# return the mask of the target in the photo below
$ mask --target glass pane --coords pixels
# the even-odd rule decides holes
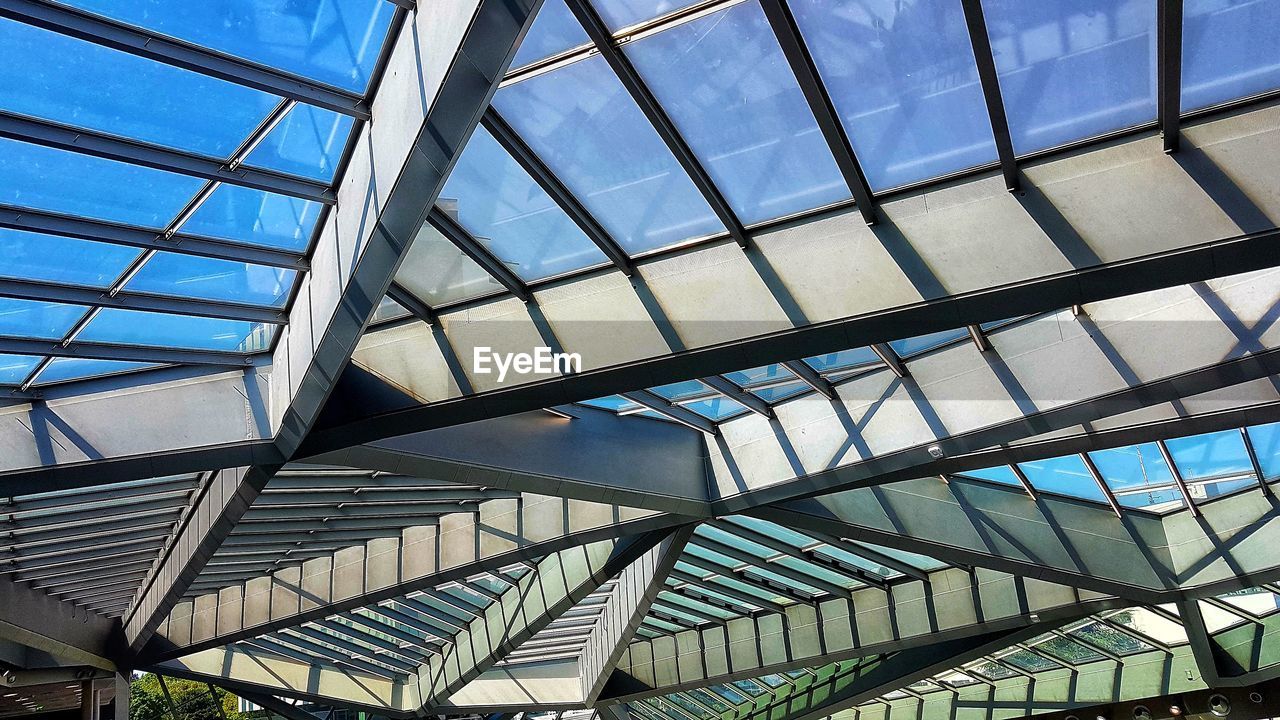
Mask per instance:
[[[1106,616],[1109,621],[1135,631],[1164,645],[1173,645],[1186,642],[1187,636],[1181,625],[1145,608],[1134,608]]]
[[[1188,437],[1167,440],[1166,445],[1174,462],[1188,483],[1193,499],[1208,499],[1257,483],[1241,436],[1236,429]]]
[[[128,291],[257,305],[283,307],[293,286],[297,274],[294,270],[162,252],[152,256],[125,286]]]
[[[713,421],[719,421],[748,411],[744,406],[726,397],[716,397],[683,404],[683,407],[707,418]]]
[[[961,471],[954,474],[961,476],[968,477],[1022,488],[1022,486],[1013,470],[1008,466],[997,466],[995,467]]]
[[[511,68],[517,69],[560,53],[575,47],[588,44],[590,40],[563,0],[546,0],[516,52]]]
[[[1249,427],[1247,431],[1249,435],[1250,442],[1256,455],[1264,477],[1270,481],[1280,476],[1280,423],[1271,423],[1271,424]]]
[[[219,186],[181,227],[182,233],[222,239],[256,245],[301,252],[305,251],[322,206],[317,202],[226,184]]]
[[[42,371],[34,384],[38,386],[70,381],[87,379],[143,369],[158,367],[156,364],[127,361],[119,361],[64,357],[53,359]]]
[[[375,310],[370,320],[370,325],[375,325],[382,322],[406,317],[410,315],[409,311],[401,306],[389,297],[384,296]]]
[[[1102,623],[1094,621],[1090,621],[1069,633],[1074,636],[1102,649],[1118,655],[1126,655],[1153,649],[1153,646]]]
[[[994,141],[959,0],[909,0],[893,3],[834,3],[823,0],[791,0],[790,5],[872,189],[881,190],[938,176],[997,160]]]
[[[725,374],[726,378],[743,387],[759,384],[790,379],[795,377],[793,373],[781,364],[774,364]]]
[[[1059,667],[1059,664],[1045,657],[1023,650],[1018,650],[1014,652],[999,658],[1001,662],[1007,663],[1028,672],[1035,672],[1053,669]]]
[[[1104,659],[1103,655],[1090,647],[1069,639],[1058,636],[1054,636],[1034,645],[1035,649],[1051,656],[1056,659],[1075,665]]]
[[[751,224],[826,205],[848,198],[848,191],[759,6],[752,0],[676,26],[623,47],[743,223]]]
[[[1280,3],[1270,0],[1185,0],[1184,15],[1181,104],[1185,111],[1273,90],[1280,85]]]
[[[257,167],[328,182],[333,179],[354,122],[354,118],[298,102],[246,158],[246,164]]]
[[[483,128],[477,128],[458,160],[441,193],[442,205],[447,206],[449,200],[456,201],[457,219],[472,235],[523,280],[536,280],[603,263],[607,259],[572,221]]]
[[[970,333],[965,329],[954,329],[893,341],[888,344],[902,357],[906,358],[963,338],[968,338]]]
[[[596,399],[581,401],[580,404],[614,412],[637,408],[640,406],[619,395],[614,395]]]
[[[636,254],[695,238],[724,232],[723,226],[601,57],[595,56],[503,88],[495,97],[494,106],[539,156],[629,254]]]
[[[1254,617],[1259,617],[1270,614],[1280,607],[1280,596],[1262,588],[1254,587],[1218,597],[1225,602]]]
[[[220,158],[229,157],[279,100],[262,92],[10,20],[0,18],[0,46],[5,47],[4,62],[0,63],[0,102],[5,110],[69,125]]]
[[[615,31],[653,19],[694,4],[695,0],[597,0],[594,4],[608,28]]]
[[[1018,464],[1020,468],[1035,489],[1101,502],[1107,501],[1105,497],[1079,455],[1071,455],[1062,457]]]
[[[267,349],[275,327],[251,322],[175,315],[109,308],[100,311],[78,336],[81,341],[94,342],[236,352],[255,352]]]
[[[853,367],[879,365],[881,362],[878,356],[869,348],[859,348],[806,358],[805,362],[819,372],[830,372],[847,369]]]
[[[707,394],[711,392],[710,388],[696,380],[688,380],[652,388],[652,392],[670,401],[674,402],[686,398]]]
[[[907,551],[886,547],[864,542],[854,543],[865,546],[879,553],[896,559],[923,570],[934,570],[946,566],[946,564],[933,558]]]
[[[1126,507],[1148,508],[1169,504],[1181,505],[1183,500],[1180,491],[1173,485],[1174,479],[1155,442],[1138,445],[1097,451],[1089,453],[1101,476],[1113,492],[1119,504]]]
[[[0,203],[151,228],[164,228],[203,186],[202,180],[147,168],[0,138]]]
[[[434,307],[440,305],[474,298],[504,290],[503,286],[429,223],[424,222],[396,274],[396,282],[428,305]]]
[[[102,288],[108,288],[142,251],[138,249],[110,244],[0,228],[0,277]]]
[[[352,91],[363,91],[375,66],[395,7],[384,0],[207,0],[197,3],[174,3],[167,0],[63,0],[67,4],[163,34]]]
[[[48,302],[16,299],[0,297],[0,336],[20,338],[61,340],[84,315],[88,309],[82,306]]]
[[[1155,3],[1148,0],[1118,0],[1102,3],[1091,0],[1059,0],[1055,2],[1027,2],[1023,0],[984,0],[985,14],[1014,147],[1019,155],[1151,121],[1156,119],[1155,40]]]
[[[780,401],[808,391],[810,387],[802,382],[793,383],[751,390],[753,394],[768,402],[772,403]]]
[[[0,355],[0,384],[11,385],[20,385],[35,368],[43,358],[37,356],[15,355]]]

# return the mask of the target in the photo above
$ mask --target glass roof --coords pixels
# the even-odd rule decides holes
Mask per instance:
[[[132,143],[140,159],[150,152],[182,161],[254,168],[269,186],[277,176],[279,191],[255,189],[45,146],[19,132],[0,140],[0,206],[107,223],[158,235],[220,240],[228,249],[216,258],[174,242],[172,249],[148,250],[116,244],[110,232],[98,239],[67,237],[15,227],[0,229],[0,280],[8,282],[0,296],[0,339],[54,341],[76,357],[0,354],[0,384],[23,389],[157,367],[171,363],[174,355],[157,355],[156,349],[226,353],[228,365],[243,365],[243,355],[267,351],[300,279],[300,271],[323,206],[314,197],[293,197],[308,182],[320,190],[334,182],[357,119],[260,90],[201,69],[199,63],[182,67],[85,40],[71,33],[0,18],[0,45],[6,49],[0,68],[0,119],[78,130]],[[171,39],[285,74],[300,87],[361,98],[382,56],[397,7],[385,0],[221,0],[185,6],[153,0],[67,0],[58,4],[87,14],[86,22],[124,25],[145,35]],[[278,267],[258,264],[259,254],[236,260],[236,245],[280,250]],[[146,295],[148,312],[112,307],[109,299]],[[84,305],[85,289],[101,293],[103,305]],[[41,285],[37,300],[27,297],[32,285]]]

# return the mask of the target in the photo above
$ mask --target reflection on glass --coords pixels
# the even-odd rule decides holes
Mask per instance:
[[[1182,495],[1174,485],[1173,475],[1155,443],[1137,445],[1090,452],[1090,456],[1104,481],[1113,492],[1118,503],[1125,507],[1165,509],[1166,504],[1182,505]]]
[[[524,281],[536,280],[604,263],[606,259],[602,253],[485,129],[477,128],[460,156],[441,193],[442,205],[456,207],[457,219],[474,237]]]
[[[1184,15],[1181,104],[1184,110],[1191,110],[1280,88],[1280,4],[1272,0],[1185,0]]]
[[[625,45],[623,48],[741,220],[749,225],[848,199],[848,190],[822,137],[759,5],[750,0]]]
[[[1187,482],[1193,499],[1208,499],[1257,483],[1241,436],[1238,431],[1231,430],[1167,440],[1166,445],[1174,462]]]
[[[319,203],[301,199],[242,187],[222,184],[218,186],[199,208],[180,228],[182,233],[223,239],[237,242],[301,252],[306,249],[321,208]]]
[[[1026,153],[1152,121],[1156,118],[1155,3],[1148,0],[1058,0],[1054,2],[1028,2],[1024,0],[983,0],[983,5],[1015,152]]]
[[[939,176],[997,160],[994,141],[959,0],[908,0],[892,3],[859,3],[824,0],[791,0],[790,6],[872,189],[881,190]]]
[[[495,95],[494,106],[525,141],[630,255],[725,231],[720,222],[602,58],[595,56],[505,87]]]
[[[61,340],[89,308],[81,306],[39,301],[0,297],[0,336],[19,338]]]
[[[1079,498],[1105,502],[1106,498],[1087,468],[1082,458],[1076,454],[1063,457],[1020,463],[1019,467],[1035,489]]]
[[[657,18],[693,4],[697,0],[596,0],[593,4],[608,28],[615,31]]]
[[[572,48],[589,43],[589,38],[567,7],[564,0],[545,0],[528,32],[518,48],[511,65],[512,69],[520,68]]]
[[[968,330],[962,328],[937,332],[893,341],[889,343],[901,358],[907,358],[951,342],[969,337]]]
[[[726,397],[715,397],[686,403],[681,406],[713,421],[719,421],[747,412],[746,407]]]
[[[995,466],[995,467],[961,471],[956,473],[958,475],[980,479],[1001,484],[1013,486],[1021,488],[1022,486],[1013,470],[1008,466]]]
[[[15,355],[0,355],[0,384],[7,385],[21,385],[43,358],[37,356]]]
[[[62,357],[54,359],[41,371],[34,384],[38,386],[71,381],[88,379],[144,369],[158,367],[156,364],[130,361],[121,361],[79,358]]]
[[[837,371],[856,367],[877,365],[882,362],[871,348],[858,348],[806,358],[805,362],[818,371],[824,373]]]
[[[396,274],[396,283],[433,308],[448,303],[466,300],[503,290],[503,286],[448,240],[431,223],[423,223]]]
[[[120,21],[352,91],[364,91],[375,65],[395,8],[384,0],[207,0],[193,3],[175,3],[168,0],[61,0],[67,4]]]
[[[354,118],[298,102],[252,151],[245,160],[248,165],[327,182],[333,179],[354,122]]]
[[[203,180],[147,168],[0,138],[0,203],[22,207],[152,228],[163,229],[204,185]]]
[[[1267,425],[1253,426],[1248,428],[1249,439],[1261,467],[1264,478],[1269,481],[1274,480],[1280,476],[1280,423],[1272,423]]]
[[[77,339],[89,342],[154,346],[166,348],[237,352],[257,352],[268,348],[275,326],[245,321],[198,317],[108,308],[100,311],[79,334]]]
[[[218,158],[229,157],[279,100],[262,92],[15,21],[0,18],[0,46],[5,48],[0,68],[0,104],[3,110]]]
[[[152,256],[125,286],[127,290],[146,293],[257,305],[283,307],[297,275],[294,270],[216,259],[160,252]]]
[[[652,392],[669,401],[674,402],[690,397],[706,394],[711,391],[707,386],[696,380],[689,380],[651,388]]]
[[[68,285],[78,285],[100,288],[109,287],[142,251],[136,248],[51,235],[0,228],[0,276],[8,278],[42,281]]]

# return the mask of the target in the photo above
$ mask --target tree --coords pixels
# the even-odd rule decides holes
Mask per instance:
[[[249,716],[239,711],[237,696],[215,688],[222,708],[221,714],[208,685],[184,679],[166,678],[165,682],[179,717],[174,718],[158,678],[153,673],[138,675],[131,683],[130,710],[130,720],[222,720],[224,713],[227,720],[249,720]]]

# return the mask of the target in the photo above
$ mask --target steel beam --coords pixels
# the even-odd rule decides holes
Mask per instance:
[[[607,26],[588,0],[567,0],[568,7],[636,104],[727,230],[730,236],[744,249],[749,247],[751,242],[745,228],[721,192],[660,104],[616,43]]]
[[[253,356],[241,353],[149,347],[78,341],[73,341],[65,345],[59,341],[20,339],[16,338],[0,338],[0,353],[26,355],[132,361],[162,364],[177,364],[246,367],[253,364]]]
[[[84,129],[75,128],[0,110],[0,137],[188,176],[328,204],[336,203],[336,193],[326,184],[241,165],[232,170],[226,161],[156,146]],[[0,15],[5,12],[0,4]]]
[[[694,430],[713,436],[717,434],[715,423],[704,417],[670,402],[648,390],[643,389],[620,393],[623,397],[644,407],[674,422]]]
[[[521,644],[642,557],[670,533],[662,531],[615,540],[603,541],[560,551],[539,562],[535,569],[521,578],[518,585],[504,592],[500,601],[489,606],[459,634],[443,656],[434,656],[419,670],[418,679],[423,710],[429,711],[440,706],[453,694]]]
[[[811,388],[829,400],[836,400],[837,392],[830,382],[802,360],[788,360],[781,363],[799,379]]]
[[[702,378],[699,380],[726,397],[742,405],[752,412],[767,418],[773,417],[773,412],[769,404],[757,396],[748,391],[741,388],[731,381],[719,375],[715,375]]]
[[[15,279],[0,279],[0,297],[85,305],[91,307],[117,308],[202,317],[219,318],[269,324],[285,324],[286,316],[283,310],[273,308],[179,297],[170,297],[129,292],[119,292],[113,295],[104,290]]]
[[[371,118],[369,108],[362,97],[350,92],[315,83],[306,79],[88,13],[42,0],[0,0],[0,16],[142,57],[312,105],[364,120]]]
[[[500,260],[496,257],[477,240],[453,217],[436,206],[431,209],[428,220],[440,233],[505,287],[514,295],[525,302],[529,302],[533,296],[523,281]]]
[[[482,124],[495,139],[601,251],[620,272],[629,277],[634,274],[634,266],[627,254],[592,214],[491,106],[482,117]]]
[[[961,3],[993,134],[1002,172],[1007,189],[1012,192],[1018,190],[1020,186],[1017,162],[1011,138],[996,67],[982,7],[981,0],[962,0]]]
[[[309,261],[300,254],[180,234],[166,237],[164,231],[116,224],[16,207],[0,205],[0,227],[23,231],[50,234],[140,248],[238,262],[243,262],[304,271],[309,269]]]
[[[761,6],[815,120],[864,221],[869,225],[877,223],[877,211],[870,187],[833,103],[827,92],[790,9],[783,0],[761,0]]]
[[[1177,152],[1180,145],[1181,91],[1182,82],[1183,20],[1183,0],[1157,0],[1157,59],[1158,63],[1157,86],[1159,123],[1165,153]]]

